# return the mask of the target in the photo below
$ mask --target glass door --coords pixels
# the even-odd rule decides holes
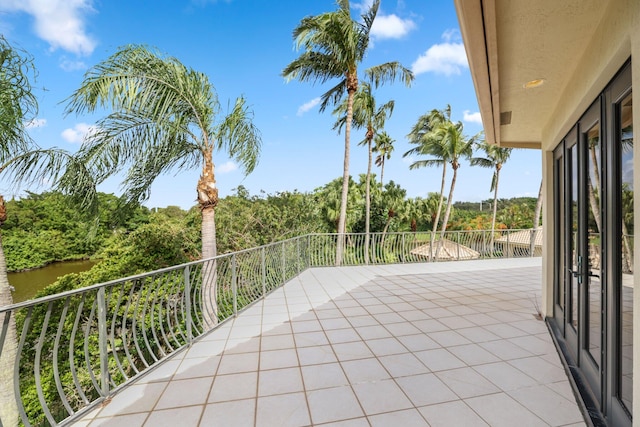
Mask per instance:
[[[631,70],[628,64],[619,73],[584,114],[554,151],[554,229],[555,233],[554,298],[553,330],[562,345],[563,356],[571,367],[587,409],[609,425],[630,426],[632,419],[633,384],[633,327],[634,223],[633,208],[634,190]]]
[[[587,111],[578,123],[579,135],[578,145],[580,152],[578,164],[578,209],[576,230],[577,234],[575,251],[577,262],[574,266],[574,276],[578,282],[577,313],[579,319],[578,336],[579,352],[578,363],[584,374],[598,403],[601,404],[602,364],[602,345],[604,333],[603,310],[602,255],[602,216],[601,199],[603,194],[602,177],[602,166],[601,103],[598,99]]]

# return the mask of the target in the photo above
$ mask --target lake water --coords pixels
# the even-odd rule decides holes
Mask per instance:
[[[8,278],[9,282],[15,289],[13,296],[14,303],[21,302],[33,298],[38,291],[50,284],[55,282],[57,278],[66,274],[85,271],[91,268],[97,262],[88,260],[81,260],[79,261],[70,261],[53,263],[41,268],[22,272],[12,273],[8,273]]]

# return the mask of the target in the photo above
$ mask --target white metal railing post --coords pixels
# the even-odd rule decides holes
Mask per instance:
[[[97,293],[98,315],[98,332],[99,346],[100,368],[100,385],[101,389],[100,392],[103,397],[106,397],[109,393],[109,382],[108,359],[107,334],[107,326],[106,313],[107,309],[106,305],[105,288],[104,286],[98,289]]]
[[[233,303],[233,310],[234,316],[238,317],[237,316],[238,312],[237,305],[237,295],[238,291],[237,286],[236,260],[236,255],[235,252],[232,256],[232,281]]]
[[[300,241],[300,237],[298,237],[296,238],[296,242],[297,258],[296,258],[298,269],[298,274],[302,273],[301,272],[301,260]]]
[[[487,256],[486,237],[486,231],[484,230],[482,230],[482,242],[483,254],[483,258],[486,258]],[[493,255],[492,253],[490,257],[494,256]]]
[[[262,247],[261,252],[261,267],[262,287],[262,291],[263,299],[266,294],[266,258],[265,249],[266,248]]]
[[[285,249],[284,240],[281,244],[282,250],[281,249],[282,263],[282,284],[286,283],[286,264],[285,253]]]
[[[193,340],[192,321],[191,291],[190,274],[190,267],[191,266],[187,265],[184,270],[184,295],[185,301],[186,321],[187,341],[190,346]]]

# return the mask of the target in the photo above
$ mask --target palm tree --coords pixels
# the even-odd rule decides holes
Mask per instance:
[[[534,255],[536,237],[540,227],[540,218],[542,209],[543,201],[543,182],[541,179],[541,182],[534,211],[533,229],[530,240],[530,254]]]
[[[4,37],[0,36],[0,173],[15,187],[19,187],[24,183],[41,183],[46,180],[57,183],[53,186],[61,191],[71,190],[75,200],[85,202],[95,208],[95,187],[89,173],[81,162],[76,162],[70,154],[57,148],[41,149],[34,144],[27,132],[25,124],[37,114],[37,101],[33,93],[32,84],[35,74],[31,55],[10,45]],[[15,319],[10,312],[0,314],[0,341],[0,424],[7,426],[18,426],[18,411],[14,385],[15,360],[17,355],[17,335]],[[6,262],[0,234],[0,308],[11,305],[13,300],[7,274]],[[0,227],[7,219],[4,197],[0,194]]]
[[[387,118],[391,116],[394,108],[394,101],[392,100],[376,108],[376,100],[372,93],[370,83],[364,82],[359,88],[354,97],[353,104],[353,126],[357,129],[366,128],[365,138],[358,145],[366,145],[368,150],[368,161],[365,190],[365,263],[368,264],[369,258],[370,220],[371,199],[370,192],[370,188],[372,161],[372,142],[379,129],[383,128]],[[347,120],[345,114],[348,107],[345,99],[336,109],[334,112],[339,118],[335,126],[340,130]]]
[[[0,155],[4,164],[14,153],[24,151],[29,144],[30,140],[25,128],[24,123],[28,116],[37,112],[37,101],[32,92],[31,80],[34,70],[31,57],[24,52],[15,49],[0,35]],[[2,313],[0,317],[0,336],[5,335],[4,342],[0,342],[0,384],[0,420],[3,425],[11,426],[18,425],[18,410],[16,400],[14,396],[14,368],[17,349],[17,338],[15,317],[6,318],[11,313]],[[0,307],[11,305],[13,301],[7,274],[6,262],[0,236]],[[4,198],[0,195],[0,225],[6,221],[6,212],[4,204]]]
[[[295,79],[306,81],[324,83],[332,79],[339,79],[338,83],[321,96],[320,112],[324,111],[328,105],[338,105],[346,92],[347,96],[347,107],[345,127],[345,144],[340,214],[338,228],[340,233],[336,253],[336,265],[341,264],[344,247],[344,234],[346,230],[346,215],[348,192],[350,138],[353,115],[353,103],[355,94],[358,89],[359,67],[365,56],[369,45],[371,29],[379,8],[380,0],[375,0],[359,21],[352,19],[348,0],[337,0],[338,10],[304,18],[293,32],[296,48],[305,50],[299,57],[286,66],[282,73],[288,81]],[[375,88],[388,81],[393,81],[399,76],[408,87],[413,79],[412,72],[397,62],[389,62],[371,67],[365,70],[365,75]]]
[[[463,158],[469,158],[472,154],[472,149],[480,135],[480,133],[468,139],[463,133],[463,126],[462,122],[453,123],[449,121],[439,126],[435,133],[435,138],[440,141],[444,152],[444,158],[447,159],[453,170],[453,174],[441,231],[442,238],[444,238],[444,234],[446,230],[451,209],[458,170],[460,167],[460,160]]]
[[[440,140],[435,137],[435,132],[439,127],[445,123],[450,122],[451,110],[450,104],[443,110],[433,109],[430,113],[420,116],[407,137],[410,143],[417,145],[403,154],[403,157],[428,155],[433,158],[417,160],[409,166],[410,170],[423,167],[442,166],[442,175],[439,201],[435,217],[432,228],[432,237],[436,233],[441,213],[444,197],[444,192],[446,180],[446,174],[448,159],[445,157],[446,153],[442,145]]]
[[[206,259],[217,256],[215,240],[215,208],[219,202],[214,172],[213,151],[224,151],[241,165],[248,174],[255,168],[260,151],[261,141],[259,132],[252,122],[253,116],[243,97],[237,99],[227,115],[216,122],[220,111],[220,105],[214,90],[206,75],[186,67],[175,58],[165,56],[147,47],[133,45],[122,48],[113,55],[87,72],[80,88],[69,98],[66,113],[92,113],[101,108],[111,108],[112,112],[97,123],[97,131],[89,136],[82,148],[83,157],[101,172],[101,181],[129,166],[123,186],[128,201],[143,201],[148,197],[151,185],[157,176],[172,170],[184,170],[202,167],[202,173],[197,184],[197,201],[202,213],[202,257]]]
[[[337,233],[340,209],[340,193],[342,185],[342,178],[340,177],[315,190],[316,199],[321,215],[326,222],[328,231]],[[347,215],[347,224],[351,225],[357,222],[362,210],[362,202],[360,190],[356,182],[350,176],[349,181],[349,195]]]
[[[224,151],[249,173],[256,167],[261,147],[260,133],[252,121],[253,115],[242,96],[238,98],[225,116],[220,117],[221,107],[214,89],[206,75],[186,67],[175,58],[166,56],[145,46],[131,45],[122,48],[110,57],[87,72],[81,85],[68,100],[66,113],[92,113],[107,107],[113,111],[97,122],[96,131],[88,136],[79,154],[96,172],[100,182],[112,175],[128,168],[123,184],[125,200],[140,202],[149,197],[151,185],[158,175],[172,171],[181,171],[200,167],[202,171],[196,187],[197,200],[202,216],[202,259],[209,259],[217,256],[215,220],[215,209],[218,203],[218,192],[214,172],[213,151]],[[203,285],[205,304],[210,304],[207,323],[215,323],[215,298],[210,293],[215,283],[215,264],[212,265]]]
[[[490,190],[494,192],[492,221],[491,226],[491,240],[490,247],[493,251],[494,236],[497,208],[497,200],[500,172],[503,166],[509,159],[513,149],[499,146],[494,144],[490,144],[485,141],[482,141],[477,145],[479,149],[485,153],[486,157],[475,157],[470,160],[471,166],[477,166],[494,169]]]
[[[376,157],[375,162],[376,166],[381,167],[380,185],[383,185],[383,181],[385,160],[389,160],[394,149],[393,143],[395,142],[387,132],[384,131],[377,133],[374,140],[375,144],[373,150],[375,152],[379,154]]]

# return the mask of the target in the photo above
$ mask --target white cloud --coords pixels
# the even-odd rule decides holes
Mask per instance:
[[[219,174],[223,174],[232,172],[238,169],[238,165],[235,162],[231,161],[227,161],[227,162],[217,167],[216,169]]]
[[[38,128],[46,126],[47,120],[43,118],[34,118],[25,123],[24,124],[25,128],[30,129]]]
[[[320,103],[321,99],[318,97],[315,98],[307,102],[298,108],[297,112],[297,116],[301,116],[307,112]]]
[[[68,128],[64,130],[61,134],[62,138],[66,141],[70,143],[74,143],[81,144],[85,139],[89,135],[95,131],[95,127],[86,123],[78,123],[72,128]]]
[[[441,37],[445,42],[449,42],[453,41],[456,42],[460,42],[461,40],[461,36],[459,30],[455,29],[448,29],[443,33]]]
[[[59,63],[60,68],[61,68],[65,71],[71,71],[84,70],[88,68],[86,64],[83,61],[71,60],[65,57],[62,57]]]
[[[371,34],[377,39],[398,39],[403,37],[416,27],[416,24],[410,19],[403,19],[394,14],[383,16],[378,15],[375,20],[371,29]]]
[[[0,5],[0,11],[7,12],[23,12],[32,16],[34,20],[34,28],[37,35],[50,44],[51,50],[62,49],[80,55],[87,55],[92,53],[97,43],[85,32],[85,15],[89,12],[93,12],[92,0],[1,0]]]
[[[463,120],[466,122],[470,122],[475,123],[482,124],[482,120],[480,112],[476,112],[472,113],[468,110],[463,111]]]
[[[415,75],[427,72],[433,72],[437,74],[442,74],[449,76],[454,74],[459,75],[462,68],[468,67],[467,59],[464,47],[462,43],[446,43],[433,45],[412,64],[412,70]]]
[[[468,64],[466,54],[463,43],[460,41],[459,30],[446,30],[442,35],[443,43],[433,45],[412,64],[412,70],[416,75],[427,72],[432,72],[449,76],[455,74],[460,75],[462,68],[468,68]]]
[[[408,165],[410,165],[414,163],[417,159],[415,156],[411,156],[410,154],[410,156],[402,158],[402,162]]]
[[[354,2],[351,3],[351,8],[360,12],[360,13],[364,13],[369,10],[373,3],[373,0],[362,0],[360,3]]]

